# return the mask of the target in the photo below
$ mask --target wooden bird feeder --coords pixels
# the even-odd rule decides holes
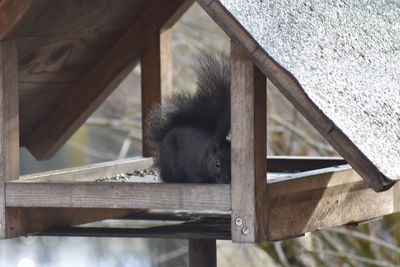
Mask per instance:
[[[181,0],[94,1],[2,0],[0,4],[0,161],[0,239],[32,234],[185,238],[190,240],[191,263],[208,260],[207,266],[215,265],[215,239],[229,239],[238,243],[279,240],[296,236],[319,229],[363,221],[400,211],[399,185],[393,183],[400,175],[390,177],[353,136],[324,109],[307,89],[309,78],[305,75],[296,76],[285,59],[273,57],[275,49],[280,52],[279,46],[270,48],[256,32],[265,26],[248,23],[253,2],[259,3],[261,16],[270,17],[263,13],[263,1],[254,1],[242,10],[231,0],[197,0],[199,4],[231,38],[232,168],[232,185],[210,184],[117,183],[95,182],[98,178],[152,166],[149,148],[143,144],[143,159],[128,159],[63,170],[19,176],[19,147],[25,147],[38,159],[48,159],[63,145],[127,75],[137,63],[141,62],[143,120],[147,117],[151,106],[167,93],[164,83],[168,64],[168,30],[191,5],[193,1]],[[293,104],[332,145],[343,158],[310,158],[266,157],[266,78],[270,79]],[[72,227],[80,224],[123,216],[130,219],[173,220],[186,221],[174,228],[170,226],[147,229],[127,229]],[[210,257],[203,257],[196,252],[198,248]],[[269,175],[279,171],[279,176]],[[175,210],[185,211],[176,215]],[[379,157],[391,157],[387,153]]]

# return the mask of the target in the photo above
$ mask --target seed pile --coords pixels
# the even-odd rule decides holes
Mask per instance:
[[[145,169],[143,170],[136,170],[132,172],[121,173],[116,175],[116,176],[100,178],[95,180],[97,182],[108,182],[112,181],[125,182],[131,180],[133,181],[139,178],[150,178],[145,176],[152,176],[154,181],[158,181],[159,174],[157,170],[151,169]]]

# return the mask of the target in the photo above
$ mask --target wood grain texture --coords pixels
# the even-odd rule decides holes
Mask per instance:
[[[160,34],[160,49],[161,71],[161,101],[171,94],[174,90],[173,83],[173,62],[172,45],[172,41],[173,33],[171,29],[164,29]]]
[[[255,242],[266,239],[267,221],[267,203],[266,184],[266,151],[265,147],[266,143],[266,78],[254,65],[246,51],[235,43],[231,41],[231,132],[232,138],[231,142],[232,150],[232,238],[233,242]],[[238,219],[242,223],[237,223]]]
[[[17,41],[19,54],[19,80],[24,83],[35,82],[76,82],[86,75],[90,70],[99,60],[112,46],[122,33],[119,32],[101,33],[89,33],[77,35],[51,36],[47,36],[19,38]]]
[[[128,215],[136,212],[135,210],[125,209],[98,209],[76,208],[7,208],[11,219],[11,225],[8,230],[9,234],[8,237],[14,237],[28,235],[37,234],[50,229],[73,226],[86,223]],[[18,217],[18,221],[14,219]]]
[[[32,6],[33,0],[21,0],[17,1],[11,0],[2,0],[0,3],[0,41],[7,38],[7,36],[18,23],[24,16]]]
[[[184,2],[183,0],[175,0],[166,2],[158,0],[153,0],[140,15],[139,17],[131,27],[115,44],[87,75],[82,79],[78,86],[73,89],[70,94],[48,118],[39,126],[26,143],[27,148],[39,159],[48,158],[62,146],[65,142],[81,125],[90,115],[106,98],[135,65],[135,60],[138,59],[143,50],[152,31],[147,31],[146,29],[160,28]],[[49,127],[52,127],[52,131],[48,131]]]
[[[352,169],[331,172],[311,176],[269,184],[268,189],[269,203],[270,201],[268,236],[269,240],[278,240],[298,236],[304,233],[324,228],[362,221],[393,213],[394,211],[394,204],[393,189],[383,192],[378,193],[374,192],[362,178]]]
[[[212,239],[206,240],[208,239],[189,239],[189,267],[217,267],[216,239]]]
[[[161,58],[160,34],[157,27],[150,29],[152,33],[148,40],[141,59],[141,90],[142,126],[142,134],[143,138],[142,147],[142,156],[150,156],[154,155],[150,144],[146,141],[149,139],[148,135],[147,121],[154,105],[161,102]]]
[[[83,1],[77,0],[60,1],[46,0],[34,1],[30,9],[23,15],[18,24],[13,29],[9,37],[15,39],[23,37],[46,36],[62,36],[74,34],[89,33],[100,33],[120,30],[128,27],[148,3],[148,1],[142,0],[137,0],[133,1],[127,0],[87,0]],[[19,0],[14,2],[23,2]]]
[[[112,177],[118,174],[130,172],[137,170],[142,170],[151,167],[153,164],[153,159],[149,158],[144,158],[140,159],[126,159],[106,162],[88,165],[84,166],[44,172],[25,175],[21,176],[19,180],[14,182],[61,182],[94,181],[97,179],[108,177]]]
[[[227,33],[230,38],[243,46],[252,55],[252,59],[259,68],[277,87],[288,99],[338,152],[358,172],[359,172],[362,176],[375,191],[383,191],[389,189],[394,183],[383,176],[375,166],[371,162],[332,122],[311,100],[305,93],[294,77],[284,69],[265,52],[241,25],[223,6],[218,0],[196,0],[222,29]]]
[[[19,127],[18,104],[18,84],[17,61],[17,49],[14,41],[4,41],[0,43],[0,238],[4,238],[8,236],[7,228],[9,223],[10,215],[6,207],[6,202],[5,183],[10,180],[18,179],[19,175]]]
[[[230,185],[209,185],[173,184],[151,183],[121,183],[99,182],[62,182],[58,183],[44,182],[32,182],[28,183],[22,182],[10,182],[6,184],[6,203],[7,207],[43,207],[88,208],[117,208],[140,209],[167,209],[190,210],[214,210],[225,211],[230,209]]]
[[[19,82],[19,86],[20,88],[19,93],[20,139],[21,140],[20,145],[25,146],[24,142],[32,133],[37,124],[47,117],[49,113],[56,109],[59,104],[69,93],[69,88],[73,87],[76,83],[32,83],[34,82],[24,83]]]

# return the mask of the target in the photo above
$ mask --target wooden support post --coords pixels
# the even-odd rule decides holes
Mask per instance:
[[[217,267],[216,258],[216,240],[210,239],[189,239],[189,267],[203,267],[205,266],[210,267]]]
[[[232,41],[231,44],[231,111],[232,157],[232,185],[231,195],[232,217],[232,238],[233,242],[255,242],[267,239],[267,214],[266,171],[266,78],[254,64],[246,51],[241,47]]]
[[[153,28],[147,28],[150,32],[146,47],[141,58],[142,106],[142,120],[143,133],[142,154],[144,156],[152,156],[152,152],[147,139],[146,121],[153,105],[160,102],[162,97],[169,95],[172,91],[172,33],[170,29],[176,22],[186,11],[193,3],[193,0],[182,1],[181,5],[175,10],[167,20],[163,21],[164,24],[156,23]]]
[[[172,46],[172,29],[164,29],[160,34],[160,46],[161,68],[161,101],[167,96],[171,94],[174,90],[173,89],[173,73],[172,69],[173,69]]]
[[[9,228],[8,221],[8,212],[6,208],[6,202],[5,185],[7,181],[18,179],[19,175],[19,123],[18,100],[18,70],[17,49],[14,41],[4,41],[0,43],[0,104],[1,108],[0,113],[0,238],[4,238],[8,237]]]
[[[147,127],[146,122],[150,114],[150,112],[153,106],[161,101],[161,72],[160,49],[160,35],[158,29],[151,29],[151,34],[148,40],[147,45],[143,53],[141,60],[141,78],[142,108],[142,132],[143,130],[142,152],[143,156],[152,156],[152,152],[148,142],[147,133]]]

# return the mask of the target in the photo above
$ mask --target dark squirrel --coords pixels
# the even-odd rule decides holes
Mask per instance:
[[[230,157],[231,145],[227,139],[230,129],[230,71],[229,60],[226,55],[214,55],[203,53],[198,57],[198,67],[196,68],[197,86],[197,91],[193,94],[186,91],[176,93],[169,97],[163,105],[159,105],[154,108],[148,122],[148,134],[155,153],[155,164],[160,170],[162,181],[173,183],[230,183],[231,178]]]

